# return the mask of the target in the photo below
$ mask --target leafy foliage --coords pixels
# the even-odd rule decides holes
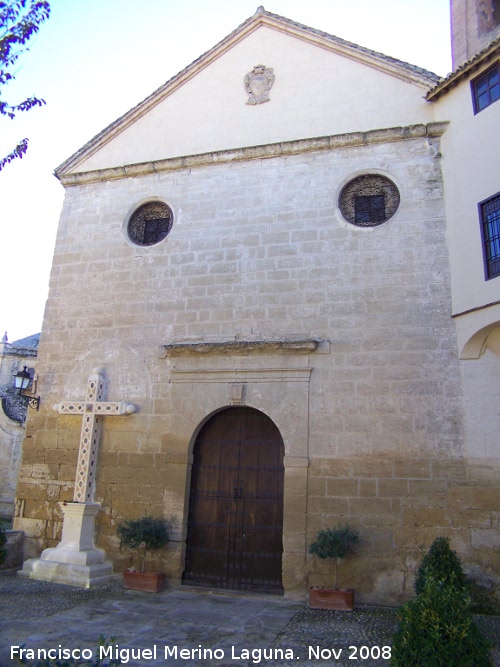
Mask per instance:
[[[41,24],[49,17],[50,9],[48,0],[0,0],[0,89],[16,78],[12,70],[14,65],[20,56],[29,49],[23,48],[33,35],[37,33]],[[0,98],[0,115],[13,119],[18,112],[27,111],[34,107],[44,105],[46,101],[33,96],[13,105]],[[0,171],[14,159],[23,157],[28,147],[28,139],[24,138],[18,142],[17,146],[6,156],[0,159]]]
[[[0,565],[4,562],[7,552],[5,546],[7,542],[7,537],[4,529],[1,524],[0,527]]]
[[[449,547],[449,538],[445,537],[438,537],[434,541],[426,554],[422,560],[418,570],[414,586],[417,595],[421,593],[425,587],[426,580],[431,577],[436,581],[446,585],[453,579],[454,585],[467,590],[467,581],[457,554]]]
[[[159,549],[165,546],[170,540],[170,524],[166,520],[158,518],[154,518],[147,515],[139,519],[125,521],[117,527],[117,531],[122,543],[131,548],[137,548],[144,547],[144,552],[142,561],[141,572],[144,572],[147,552],[152,549]]]
[[[347,523],[345,525],[339,524],[336,528],[320,530],[317,535],[316,541],[311,544],[309,548],[309,553],[314,554],[323,559],[330,558],[343,558],[353,550],[354,546],[359,540],[359,536],[357,532],[350,529]]]
[[[353,551],[355,546],[359,541],[359,536],[357,532],[351,529],[347,523],[343,525],[339,523],[337,527],[330,529],[324,529],[319,531],[315,541],[309,547],[309,553],[316,555],[322,559],[331,558],[335,560],[334,588],[337,584],[337,559],[342,558]]]
[[[446,581],[439,581],[427,572],[418,597],[401,607],[397,613],[399,625],[393,639],[392,656],[391,667],[448,667],[452,666],[469,667],[491,667],[488,644],[479,631],[474,622],[471,610],[471,601],[467,591],[452,571]]]
[[[472,604],[465,576],[458,556],[450,547],[448,538],[440,537],[435,540],[422,560],[416,577],[415,586],[417,598],[403,605],[397,612],[399,627],[393,638],[392,667],[446,667],[453,665],[464,667],[490,667],[489,648],[474,622],[472,612]]]

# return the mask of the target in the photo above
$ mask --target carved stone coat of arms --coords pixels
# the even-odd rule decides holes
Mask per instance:
[[[275,79],[275,76],[272,68],[268,68],[264,65],[257,65],[245,76],[244,81],[245,89],[249,97],[246,104],[253,105],[261,104],[269,101],[269,93]]]

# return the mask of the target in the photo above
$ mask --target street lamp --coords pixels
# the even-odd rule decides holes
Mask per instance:
[[[14,377],[14,384],[16,389],[18,389],[18,394],[21,398],[26,399],[27,404],[34,409],[39,410],[40,398],[33,395],[27,395],[22,392],[27,390],[30,384],[31,380],[30,374],[27,370],[25,365],[23,370],[18,372]]]

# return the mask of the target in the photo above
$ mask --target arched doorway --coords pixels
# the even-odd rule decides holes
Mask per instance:
[[[279,430],[269,417],[252,408],[235,407],[223,410],[212,417],[201,429],[194,446],[189,508],[185,568],[182,582],[216,588],[259,591],[277,593],[283,593],[281,574],[283,514],[284,446]]]

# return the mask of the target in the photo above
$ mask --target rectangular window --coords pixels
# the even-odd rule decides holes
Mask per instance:
[[[498,62],[476,79],[471,82],[473,97],[474,109],[475,115],[492,104],[500,98],[500,66]]]
[[[487,280],[495,277],[500,276],[500,193],[489,199],[479,205],[480,210],[485,268],[485,276]]]
[[[385,222],[386,218],[385,211],[385,200],[384,195],[367,195],[363,196],[355,196],[355,223],[361,225],[365,224]]]

